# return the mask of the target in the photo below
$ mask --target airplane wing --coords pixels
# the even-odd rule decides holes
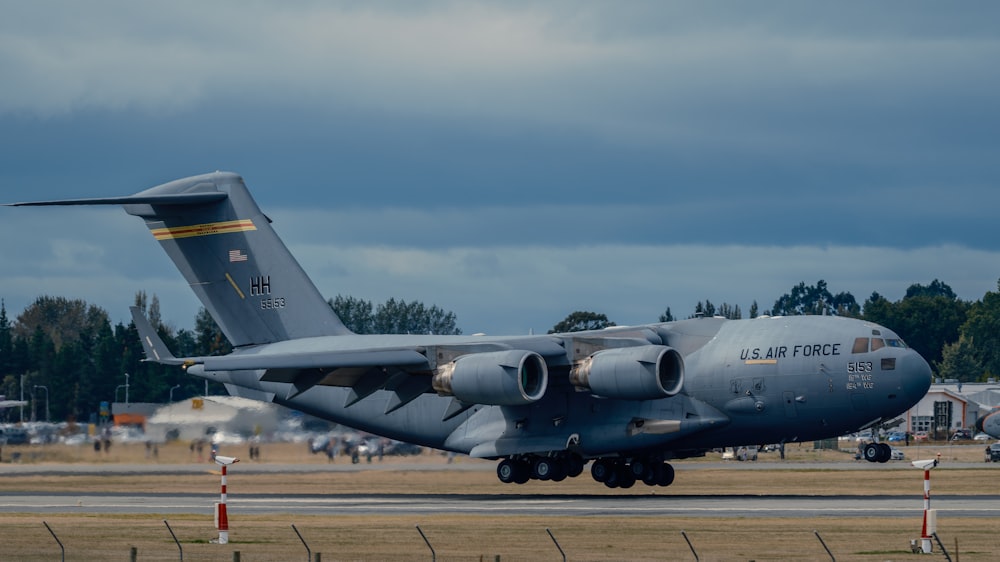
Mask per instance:
[[[172,354],[139,308],[134,306],[130,310],[146,355],[146,360],[171,365],[203,365],[206,371],[244,371],[278,369],[332,369],[344,367],[405,366],[416,368],[426,368],[427,358],[415,348],[331,351],[268,353],[235,353],[230,355],[177,358]]]
[[[380,349],[333,351],[299,352],[257,354],[236,354],[225,356],[215,356],[202,358],[205,369],[209,371],[227,371],[273,369],[329,369],[353,367],[403,366],[419,369],[427,369],[428,359],[415,348]]]

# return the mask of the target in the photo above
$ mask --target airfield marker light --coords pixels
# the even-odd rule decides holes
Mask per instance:
[[[932,553],[932,536],[936,531],[936,512],[930,508],[930,471],[938,465],[940,461],[940,453],[938,453],[935,459],[912,461],[911,465],[924,471],[924,504],[923,519],[921,535],[921,551],[926,554]]]
[[[216,527],[219,532],[218,544],[228,544],[228,519],[226,506],[227,496],[227,467],[232,464],[239,462],[239,458],[217,455],[215,455],[215,461],[221,468],[221,491],[220,502],[216,503],[215,516]]]

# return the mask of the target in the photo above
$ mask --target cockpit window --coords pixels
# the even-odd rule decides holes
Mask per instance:
[[[908,347],[903,340],[896,338],[890,338],[886,339],[878,338],[855,338],[853,346],[852,353],[856,354],[869,352],[869,350],[873,352],[885,347],[906,349]]]

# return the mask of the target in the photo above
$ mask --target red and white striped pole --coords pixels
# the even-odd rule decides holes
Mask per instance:
[[[936,530],[936,512],[930,509],[930,470],[934,468],[938,465],[940,457],[940,452],[934,460],[914,461],[911,464],[915,467],[924,469],[924,502],[923,521],[921,535],[921,551],[926,554],[932,553],[932,535]]]
[[[218,544],[228,544],[228,519],[226,506],[227,498],[227,466],[240,461],[234,457],[228,457],[216,455],[215,462],[221,466],[221,491],[220,502],[216,504],[215,517],[216,526],[219,532]]]

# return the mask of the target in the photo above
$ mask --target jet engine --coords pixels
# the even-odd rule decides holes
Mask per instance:
[[[433,388],[442,396],[453,396],[463,402],[493,405],[509,406],[530,404],[540,399],[546,391],[548,372],[544,359],[538,353],[522,350],[511,350],[498,352],[476,353],[465,355],[437,369],[432,380]]]
[[[596,352],[573,368],[570,375],[570,381],[577,387],[590,390],[593,394],[609,398],[636,400],[647,400],[673,396],[682,390],[684,375],[684,363],[680,353],[670,347],[654,345],[607,349]]]

